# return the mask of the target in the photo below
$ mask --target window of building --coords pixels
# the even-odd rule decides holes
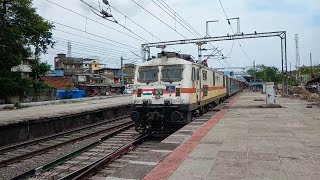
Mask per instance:
[[[205,85],[203,87],[203,96],[208,96],[208,87],[209,86]]]
[[[205,70],[202,71],[203,76],[203,80],[207,80],[207,71]]]

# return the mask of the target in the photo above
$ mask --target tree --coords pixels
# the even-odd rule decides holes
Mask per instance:
[[[278,68],[274,67],[270,67],[262,65],[261,65],[259,69],[249,69],[247,72],[248,74],[264,81],[265,82],[270,82],[281,83],[282,81],[282,77],[283,77],[281,73]]]
[[[52,35],[51,30],[53,29],[53,25],[45,20],[37,14],[35,8],[32,7],[32,0],[0,0],[0,55],[1,59],[0,64],[0,83],[3,88],[0,89],[0,97],[4,98],[9,95],[19,95],[28,88],[32,87],[32,83],[28,83],[26,79],[22,79],[19,73],[11,72],[11,68],[20,64],[23,59],[27,59],[32,54],[31,51],[33,48],[36,59],[32,64],[33,76],[34,80],[38,81],[39,75],[43,73],[43,70],[48,70],[45,64],[41,63],[39,57],[42,53],[46,53],[49,46],[53,47],[54,43],[52,39]]]

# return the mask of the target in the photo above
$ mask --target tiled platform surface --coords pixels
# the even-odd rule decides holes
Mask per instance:
[[[320,179],[320,109],[317,107],[307,108],[308,102],[299,100],[292,100],[288,98],[280,98],[278,99],[283,108],[274,109],[262,108],[258,107],[265,102],[254,101],[264,96],[258,93],[242,93],[235,104],[224,111],[220,118],[214,118],[210,121],[217,121],[210,130],[201,137],[201,132],[196,132],[180,146],[176,149],[154,168],[144,179],[170,179],[174,180],[209,179],[228,179],[232,180],[237,179],[246,179],[250,180],[254,179],[291,180],[316,180]],[[188,152],[189,147],[195,148]],[[167,141],[173,141],[168,138]],[[185,154],[184,158],[181,154]]]
[[[0,111],[0,126],[18,122],[31,120],[33,119],[46,118],[63,116],[64,115],[75,114],[83,112],[97,110],[112,107],[114,107],[131,104],[132,96],[124,96],[122,97],[113,97],[106,99],[93,100],[89,101],[80,102],[64,104],[56,104],[40,106],[36,106],[13,110],[6,110]]]

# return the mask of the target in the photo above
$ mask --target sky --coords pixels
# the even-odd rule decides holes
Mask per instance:
[[[42,60],[52,65],[56,53],[67,53],[68,47],[67,43],[71,41],[72,57],[90,57],[99,59],[108,67],[120,67],[120,56],[125,57],[125,63],[141,63],[140,53],[141,45],[147,42],[156,42],[196,38],[195,33],[191,33],[176,20],[178,15],[186,21],[204,38],[206,32],[206,21],[216,20],[220,22],[210,24],[209,29],[210,36],[224,36],[228,34],[233,34],[218,0],[163,0],[178,14],[169,16],[153,2],[159,3],[159,0],[134,0],[143,7],[154,15],[154,17],[130,0],[108,0],[112,6],[127,16],[127,18],[113,9],[112,14],[119,24],[105,20],[91,11],[90,7],[78,0],[50,0],[74,12],[69,11],[44,0],[33,0],[34,6],[39,14],[47,20],[54,22],[55,28],[53,35],[56,44],[54,49],[49,49],[47,54],[42,56]],[[320,64],[320,53],[318,45],[320,38],[320,13],[320,0],[313,0],[221,0],[226,13],[229,18],[240,17],[241,32],[245,33],[287,31],[287,42],[288,70],[291,62],[292,69],[295,69],[296,60],[295,34],[299,34],[301,65],[310,65],[309,54],[312,53],[313,64]],[[238,40],[246,53],[242,51],[237,41],[228,41],[214,42],[202,47],[207,48],[217,47],[225,56],[229,55],[226,60],[209,59],[209,66],[213,68],[230,67],[241,67],[252,66],[253,62],[270,66],[281,67],[281,54],[280,37]],[[174,51],[192,55],[197,58],[197,46],[193,44],[169,47],[166,51]],[[99,10],[109,8],[100,0],[83,0]],[[152,48],[151,55],[159,53],[161,49]],[[236,30],[237,26],[236,21],[231,21],[231,26]],[[211,55],[212,51],[208,51],[203,53]],[[130,19],[140,25],[140,27],[129,20]]]

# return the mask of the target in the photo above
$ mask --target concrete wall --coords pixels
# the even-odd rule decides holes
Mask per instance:
[[[76,114],[62,116],[54,118],[45,118],[16,123],[17,124],[12,124],[0,126],[0,146],[2,146],[23,141],[25,141],[44,136],[53,135],[53,134],[62,132],[101,121],[111,119],[122,116],[129,115],[131,111],[131,106],[129,105],[123,106],[103,109],[99,110]]]

